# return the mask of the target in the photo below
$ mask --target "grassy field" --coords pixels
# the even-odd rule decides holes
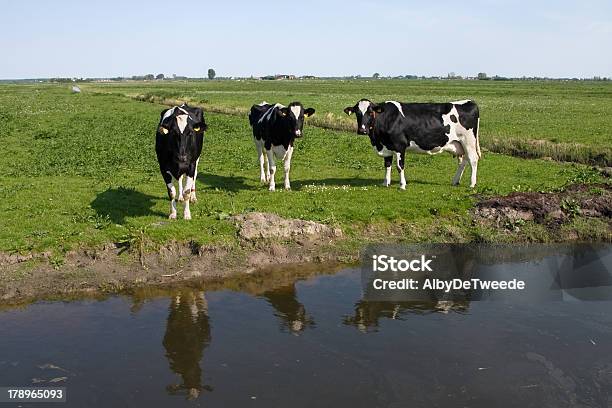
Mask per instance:
[[[608,124],[609,110],[612,106],[612,84],[603,82],[545,82],[374,80],[332,81],[310,80],[306,81],[251,81],[149,82],[87,85],[90,89],[102,92],[113,92],[130,96],[172,98],[192,101],[207,108],[221,111],[244,113],[252,104],[263,101],[288,103],[293,100],[300,100],[306,105],[315,107],[319,112],[311,123],[343,130],[353,125],[352,120],[343,114],[342,109],[365,97],[375,101],[393,100],[423,102],[444,102],[472,98],[479,104],[482,120],[481,124],[482,146],[497,152],[530,157],[551,157],[566,161],[575,161],[612,167],[612,149]]]
[[[250,83],[221,82],[177,85],[169,84],[87,85],[82,94],[71,94],[67,85],[2,85],[0,93],[0,252],[51,251],[60,255],[69,249],[144,238],[153,245],[177,240],[228,246],[237,245],[236,228],[226,219],[229,215],[252,211],[274,212],[282,216],[319,221],[340,226],[348,237],[358,241],[364,239],[364,232],[384,238],[391,231],[401,240],[427,242],[480,240],[505,240],[504,236],[473,226],[467,211],[473,206],[475,193],[488,195],[530,190],[550,190],[574,181],[599,181],[598,173],[583,165],[537,160],[528,160],[489,152],[481,162],[477,191],[468,190],[465,177],[461,188],[450,185],[457,161],[446,155],[431,157],[410,155],[407,164],[408,191],[398,191],[398,176],[394,170],[392,188],[379,187],[384,173],[382,160],[373,154],[368,140],[352,133],[307,126],[304,139],[298,140],[292,168],[292,191],[269,192],[260,184],[255,150],[246,117],[208,113],[210,131],[206,134],[198,181],[198,203],[192,207],[193,221],[167,221],[169,205],[154,153],[154,133],[162,105],[135,101],[122,95],[148,92],[178,97],[188,95],[229,107],[244,107],[261,100],[288,102],[295,98],[318,109],[318,115],[337,114],[345,106],[366,95],[379,99],[442,100],[473,97],[481,102],[483,121],[483,141],[491,134],[579,142],[594,146],[609,146],[605,125],[603,100],[609,104],[612,87],[577,84],[546,85],[541,92],[531,96],[528,84],[494,84],[500,88],[495,93],[489,84],[463,83],[391,84],[387,92],[384,83],[324,83],[319,86],[300,82]],[[547,239],[534,229],[532,240]],[[515,102],[511,106],[506,103],[509,97]],[[95,94],[93,89],[111,94]],[[579,118],[579,126],[571,126]]]

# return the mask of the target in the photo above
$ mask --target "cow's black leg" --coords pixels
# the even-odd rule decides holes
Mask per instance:
[[[400,189],[405,190],[406,188],[406,180],[404,171],[405,169],[405,151],[403,152],[399,152],[396,154],[397,164],[398,171],[400,175]]]
[[[384,162],[386,170],[385,177],[385,179],[383,183],[383,186],[387,187],[391,185],[391,172],[392,166],[393,156],[386,156],[388,157],[384,157]]]

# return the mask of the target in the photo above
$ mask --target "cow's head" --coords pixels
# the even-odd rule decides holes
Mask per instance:
[[[276,113],[281,120],[285,123],[291,133],[295,135],[296,138],[302,137],[303,133],[304,116],[310,117],[315,113],[315,109],[312,108],[304,109],[303,105],[299,102],[293,102],[287,107],[282,107],[277,109]]]
[[[182,163],[187,163],[197,159],[196,154],[196,149],[198,137],[202,135],[207,130],[207,126],[202,109],[198,108],[192,108],[183,103],[183,105],[161,111],[161,117],[157,132],[168,140],[173,156],[173,160]]]
[[[345,108],[344,112],[348,115],[355,113],[357,120],[357,133],[361,135],[368,135],[370,131],[374,126],[376,115],[383,112],[384,108],[383,104],[376,104],[366,99],[362,99],[354,106]]]

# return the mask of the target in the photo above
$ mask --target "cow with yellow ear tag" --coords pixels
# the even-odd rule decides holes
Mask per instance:
[[[177,219],[176,200],[184,202],[184,219],[191,220],[190,203],[196,201],[196,183],[198,162],[202,151],[204,136],[207,127],[202,109],[192,107],[185,104],[161,111],[160,120],[156,134],[156,152],[161,174],[166,185],[169,198],[171,200],[170,219]],[[178,196],[173,182],[178,180]]]
[[[316,111],[312,108],[305,109],[300,102],[293,102],[287,106],[279,104],[269,104],[264,102],[258,105],[253,105],[249,114],[249,120],[253,130],[253,135],[258,155],[260,167],[260,182],[269,184],[269,191],[275,191],[275,178],[276,168],[275,159],[281,159],[284,163],[285,176],[284,185],[286,190],[291,189],[289,175],[295,140],[303,136],[303,127],[305,118],[312,116]],[[264,148],[266,153],[264,157]],[[264,173],[264,164],[266,168]]]

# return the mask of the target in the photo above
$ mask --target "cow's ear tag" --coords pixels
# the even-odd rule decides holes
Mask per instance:
[[[199,127],[194,127],[194,131],[196,132],[200,132],[201,128],[198,126]]]
[[[160,126],[159,130],[161,130],[159,131],[165,135],[167,135],[169,133],[168,129],[165,128]]]

